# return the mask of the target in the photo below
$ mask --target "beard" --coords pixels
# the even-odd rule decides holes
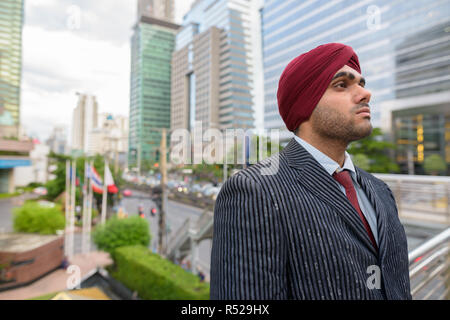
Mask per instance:
[[[334,140],[348,144],[351,142],[362,139],[370,135],[373,129],[369,120],[365,121],[361,121],[361,123],[357,124],[354,118],[349,119],[343,114],[335,109],[324,106],[317,106],[314,111],[311,117],[313,129],[320,135],[325,138]],[[355,115],[360,106],[354,106],[349,112],[349,114]]]

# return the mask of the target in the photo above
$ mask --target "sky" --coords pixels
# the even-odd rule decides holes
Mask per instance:
[[[130,41],[133,26],[136,21],[137,0],[25,0],[24,24],[22,46],[21,124],[26,134],[38,138],[42,141],[46,140],[56,125],[63,125],[70,131],[72,113],[77,103],[77,92],[95,94],[99,105],[99,111],[129,116]],[[183,15],[188,11],[193,0],[175,0],[175,22],[181,24]]]

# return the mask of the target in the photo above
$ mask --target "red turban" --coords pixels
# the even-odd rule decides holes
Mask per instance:
[[[277,95],[279,110],[281,116],[285,123],[288,130],[293,131],[303,122],[308,120],[330,83],[332,78],[339,69],[347,65],[361,73],[358,58],[356,54],[350,46],[338,43],[329,43],[317,47],[293,59],[287,66],[280,77]]]

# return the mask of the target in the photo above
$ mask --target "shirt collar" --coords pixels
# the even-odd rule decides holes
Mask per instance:
[[[350,171],[352,177],[356,182],[356,171],[353,163],[349,154],[345,151],[345,159],[343,167],[341,168],[338,163],[313,146],[304,140],[298,137],[299,136],[294,136],[297,142],[311,154],[315,159],[315,160],[319,162],[330,175],[333,175],[334,172],[340,172],[346,169]]]

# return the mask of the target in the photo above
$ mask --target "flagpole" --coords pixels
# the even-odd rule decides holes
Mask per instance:
[[[86,238],[87,212],[88,200],[89,202],[88,195],[89,177],[89,166],[86,160],[85,161],[85,170],[84,174],[85,176],[84,180],[83,193],[83,203],[82,224],[82,253],[85,254],[86,252]]]
[[[101,221],[101,225],[104,225],[106,218],[107,200],[107,189],[106,180],[107,182],[106,176],[108,165],[108,163],[106,158],[105,156],[104,173],[103,185],[102,204]]]
[[[75,194],[76,186],[75,182],[76,176],[76,160],[72,161],[72,168],[71,195],[70,216],[70,238],[69,242],[70,248],[68,256],[69,258],[73,257],[74,253],[74,230],[75,208]]]
[[[70,223],[69,222],[70,210],[69,205],[70,207],[70,160],[66,160],[66,174],[65,195],[65,232],[64,251],[64,255],[68,257],[69,247],[68,249],[69,243],[69,231],[70,233],[69,227]]]
[[[90,240],[91,224],[92,210],[93,202],[93,198],[92,181],[89,182],[91,182],[89,186],[89,203],[87,219],[87,250],[88,254],[90,250]],[[90,163],[91,174],[92,172],[93,161],[90,162]]]

